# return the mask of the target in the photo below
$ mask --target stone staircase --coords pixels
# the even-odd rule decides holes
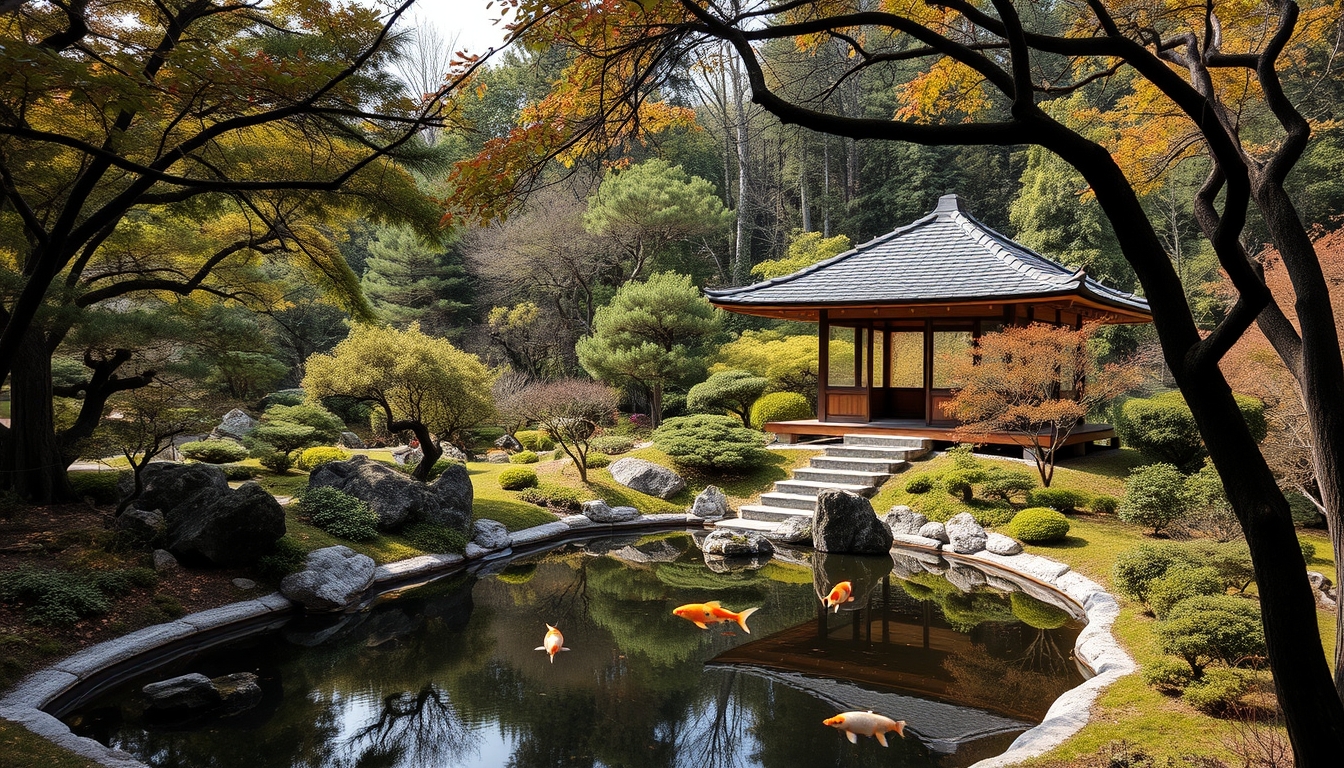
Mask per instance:
[[[812,458],[809,467],[797,469],[789,480],[776,482],[774,491],[762,494],[758,504],[741,506],[738,518],[727,518],[718,522],[716,527],[740,530],[770,531],[781,522],[794,517],[811,517],[816,508],[816,498],[820,491],[833,488],[849,491],[865,496],[872,496],[885,481],[908,467],[909,461],[927,453],[932,445],[930,439],[898,436],[850,434],[844,436],[841,443],[823,446],[824,455]]]

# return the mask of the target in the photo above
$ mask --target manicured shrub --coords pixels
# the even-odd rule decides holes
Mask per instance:
[[[1027,470],[1014,467],[996,467],[989,468],[980,482],[982,496],[991,499],[1011,500],[1015,496],[1029,494],[1038,486],[1036,475]],[[1030,502],[1032,506],[1051,506],[1047,504],[1038,504]]]
[[[1247,598],[1223,595],[1187,598],[1174,606],[1165,620],[1158,622],[1154,630],[1163,651],[1184,659],[1195,677],[1203,676],[1205,666],[1218,660],[1231,666],[1248,657],[1261,656],[1267,653],[1258,604]]]
[[[1008,525],[1008,534],[1022,541],[1030,543],[1046,543],[1060,541],[1066,537],[1070,528],[1069,521],[1063,514],[1051,509],[1035,507],[1022,510],[1014,515]]]
[[[1194,678],[1193,674],[1188,664],[1173,658],[1167,657],[1145,666],[1142,674],[1146,683],[1161,692],[1169,694],[1179,694],[1186,689]]]
[[[603,434],[592,438],[589,443],[591,449],[610,456],[622,454],[634,449],[635,441],[629,437],[623,435]]]
[[[532,464],[539,462],[539,457],[537,453],[529,450],[524,450],[510,456],[509,461],[513,464]]]
[[[966,470],[955,469],[943,474],[941,481],[943,488],[950,494],[961,497],[963,502],[970,503],[973,499],[973,475]]]
[[[686,407],[690,413],[730,413],[737,416],[745,427],[751,424],[750,416],[752,405],[762,396],[769,384],[769,380],[743,370],[724,370],[712,374],[707,380],[692,387],[687,394]]]
[[[334,443],[345,428],[344,422],[318,404],[303,403],[295,406],[277,405],[269,407],[263,414],[258,425],[248,437],[273,446],[277,451],[288,453],[314,445]]]
[[[1187,510],[1187,498],[1184,493],[1185,477],[1173,464],[1159,463],[1139,467],[1132,471],[1126,481],[1126,495],[1118,509],[1118,516],[1124,521],[1151,527],[1154,534],[1183,517]]]
[[[460,553],[465,552],[468,537],[461,531],[445,526],[424,521],[409,524],[399,534],[414,546],[423,551],[435,554]]]
[[[582,502],[578,490],[550,483],[540,483],[535,487],[524,490],[518,495],[522,501],[546,508],[568,511],[578,511],[581,507]]]
[[[350,459],[350,454],[343,450],[336,447],[319,446],[306,449],[302,451],[297,462],[297,468],[304,471],[311,471],[321,464],[334,461],[344,461]]]
[[[1098,495],[1093,497],[1090,503],[1090,508],[1093,513],[1102,514],[1115,514],[1119,505],[1119,500],[1109,495]]]
[[[764,429],[764,425],[769,422],[800,420],[813,418],[812,407],[804,395],[793,392],[776,392],[761,396],[751,407],[750,425],[756,429]]]
[[[532,468],[518,466],[506,469],[501,472],[498,480],[501,488],[505,490],[518,490],[535,487],[538,483],[537,473]]]
[[[1125,596],[1148,605],[1150,584],[1176,565],[1197,567],[1189,552],[1174,544],[1143,544],[1118,556],[1112,570],[1112,577],[1116,590]]]
[[[1206,714],[1216,716],[1224,715],[1233,710],[1246,692],[1247,686],[1244,674],[1235,669],[1213,669],[1207,671],[1203,676],[1190,682],[1182,693],[1182,699],[1189,705]]]
[[[1182,542],[1175,546],[1186,554],[1189,564],[1212,568],[1217,573],[1224,590],[1231,589],[1240,592],[1245,590],[1254,579],[1254,573],[1249,548],[1244,540],[1240,541],[1219,542],[1205,539]]]
[[[933,488],[934,484],[933,478],[927,475],[916,475],[907,480],[904,488],[907,493],[918,494],[928,493]]]
[[[1172,464],[1186,471],[1195,471],[1206,453],[1190,410],[1180,393],[1173,391],[1145,399],[1136,398],[1126,401],[1121,408],[1121,418],[1117,427],[1124,442],[1137,448],[1156,460]],[[1236,394],[1236,403],[1256,440],[1262,440],[1267,432],[1263,402],[1256,398]]]
[[[604,468],[610,465],[612,461],[611,457],[602,453],[589,453],[586,458],[587,467],[591,469],[596,468]]]
[[[112,608],[110,598],[127,594],[135,587],[149,587],[157,583],[157,576],[149,569],[83,572],[38,568],[25,564],[14,570],[0,574],[0,602],[22,605],[26,622],[40,626],[69,627],[86,617],[104,614]]]
[[[1071,616],[1065,611],[1058,607],[1032,597],[1023,592],[1013,592],[1010,597],[1010,603],[1013,615],[1019,620],[1031,627],[1038,629],[1052,630],[1062,627],[1069,622]]]
[[[310,520],[313,525],[336,537],[352,541],[365,541],[378,537],[377,523],[379,517],[365,502],[332,487],[321,486],[308,488],[299,494],[299,512]]]
[[[279,582],[284,576],[302,570],[308,550],[294,538],[287,535],[276,540],[269,551],[258,559],[255,568],[256,572],[263,578],[273,582]]]
[[[284,452],[272,450],[269,450],[258,453],[257,457],[262,466],[277,474],[286,474],[293,464],[290,454]]]
[[[91,499],[95,504],[114,504],[120,501],[121,496],[118,486],[120,479],[125,472],[101,471],[94,472],[80,471],[69,473],[68,478],[77,498]]]
[[[668,419],[653,433],[654,444],[680,466],[722,471],[741,471],[764,465],[771,455],[763,447],[763,438],[760,432],[742,427],[733,417],[700,414]]]
[[[222,464],[240,461],[248,456],[248,450],[240,444],[230,440],[208,440],[184,443],[178,448],[182,455],[191,460],[212,464]]]
[[[239,464],[230,464],[222,467],[227,480],[234,481],[245,481],[250,480],[257,476],[258,470],[250,466]]]
[[[1217,571],[1208,566],[1192,567],[1179,565],[1168,569],[1162,576],[1153,580],[1148,586],[1148,603],[1154,615],[1159,619],[1165,618],[1176,604],[1188,598],[1199,596],[1219,595],[1225,593],[1225,588]]]
[[[514,436],[523,447],[528,450],[540,453],[541,452],[553,450],[555,446],[553,438],[546,432],[541,430],[524,430],[514,433]]]
[[[1041,488],[1029,492],[1027,499],[1030,506],[1047,507],[1063,513],[1074,512],[1086,507],[1091,499],[1090,495],[1085,492],[1071,489],[1055,488]]]

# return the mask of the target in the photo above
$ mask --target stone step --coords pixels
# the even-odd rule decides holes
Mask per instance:
[[[776,520],[772,519],[738,518],[725,518],[714,523],[714,529],[725,529],[737,531],[750,531],[764,534],[774,531],[780,523]],[[757,506],[752,509],[779,511],[777,508]]]
[[[810,514],[816,508],[816,494],[804,494],[777,492],[762,493],[760,500],[761,505],[779,508],[786,508],[802,510]]]
[[[793,480],[857,485],[875,487],[880,485],[890,477],[890,473],[880,472],[811,467],[813,468],[798,468],[793,471]]]
[[[787,508],[765,505],[744,505],[740,508],[739,513],[743,521],[769,522],[772,528],[779,523],[794,518],[811,519],[814,511],[799,509]]]
[[[842,437],[845,445],[855,445],[906,448],[910,448],[918,450],[929,450],[932,446],[932,441],[927,438],[885,435],[847,434]]]
[[[899,448],[876,446],[836,445],[825,448],[825,458],[858,458],[879,459],[893,461],[905,461],[922,455],[925,451],[913,448]]]
[[[876,487],[849,483],[839,483],[809,480],[790,480],[775,482],[775,491],[780,493],[816,496],[821,490],[834,489],[852,492],[864,496],[870,496],[876,491]]]
[[[843,457],[819,456],[811,459],[810,464],[812,468],[834,470],[844,470],[890,474],[894,474],[902,471],[908,466],[908,462],[901,460],[893,460],[882,458]]]

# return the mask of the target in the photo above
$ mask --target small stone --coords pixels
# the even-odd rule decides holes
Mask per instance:
[[[227,413],[222,419],[220,424],[214,430],[212,434],[224,437],[240,439],[246,436],[258,426],[259,421],[240,409],[235,408]]]
[[[242,672],[214,678],[210,681],[218,693],[226,715],[236,714],[252,708],[261,701],[263,693],[258,683],[258,676],[252,673]]]
[[[983,527],[968,513],[959,513],[948,520],[944,527],[951,551],[961,554],[972,554],[985,548],[987,534]]]
[[[510,545],[510,535],[508,530],[503,524],[493,520],[479,519],[473,523],[474,530],[472,541],[481,547],[488,550],[498,550]]]
[[[610,523],[623,522],[636,519],[641,515],[636,508],[627,506],[611,507],[603,500],[591,500],[583,503],[581,513],[595,523]]]
[[[244,578],[236,578],[232,580],[232,584],[237,588],[243,590],[251,590],[256,588],[257,586],[256,582],[250,579]]]
[[[1310,584],[1313,590],[1321,592],[1328,592],[1332,584],[1331,580],[1322,573],[1315,571],[1308,571],[1307,573]]]
[[[1023,550],[1021,543],[1012,538],[1000,533],[990,532],[986,536],[985,550],[997,555],[1008,556],[1020,554]]]
[[[763,534],[768,538],[782,543],[811,545],[813,537],[812,522],[809,517],[797,516],[788,519],[781,523],[774,529]]]
[[[916,535],[902,534],[898,534],[893,537],[895,543],[911,545],[922,547],[939,548],[944,543],[936,539]]]
[[[338,440],[339,447],[354,449],[366,449],[367,447],[363,440],[354,432],[347,431],[343,431]]]
[[[924,538],[933,539],[943,544],[950,543],[944,524],[940,522],[930,522],[921,527],[917,535]]]
[[[143,686],[142,692],[149,700],[150,708],[158,710],[200,710],[218,705],[221,700],[220,694],[210,679],[200,673],[192,673]]]
[[[177,559],[168,551],[161,549],[156,549],[153,553],[153,567],[156,572],[162,574],[168,574],[177,572],[181,570],[181,566]]]
[[[730,511],[726,496],[720,489],[713,485],[709,485],[695,498],[689,513],[704,519],[720,519],[728,515]]]
[[[464,553],[465,558],[469,560],[473,559],[477,559],[491,552],[492,551],[482,547],[474,542],[468,542],[465,548]]]
[[[920,530],[928,521],[926,515],[914,512],[909,506],[899,505],[891,508],[883,520],[894,534],[918,535]]]
[[[759,555],[768,555],[774,553],[774,547],[762,534],[753,531],[739,532],[724,530],[716,530],[706,536],[701,546],[703,554],[729,557]]]
[[[487,453],[486,458],[487,463],[505,464],[510,463],[510,458],[508,453],[501,450],[492,450]]]
[[[676,472],[647,460],[635,458],[624,458],[612,463],[608,471],[617,482],[636,491],[664,499],[671,497],[685,488],[685,482]]]

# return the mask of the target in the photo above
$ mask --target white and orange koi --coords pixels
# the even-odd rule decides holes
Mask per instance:
[[[695,603],[683,605],[674,609],[672,613],[677,616],[692,622],[701,629],[708,629],[709,625],[727,621],[736,622],[746,634],[751,634],[746,622],[747,618],[760,608],[756,606],[737,613],[721,607],[717,600],[704,603]]]
[[[563,646],[564,640],[562,633],[555,627],[547,624],[547,632],[544,637],[543,645],[533,649],[539,651],[546,651],[549,655],[552,664],[556,654],[560,651],[568,651],[572,649]]]
[[[888,746],[884,733],[893,732],[904,739],[905,720],[897,721],[871,712],[852,711],[839,714],[823,721],[824,725],[832,726],[845,733],[850,743],[856,743],[859,735],[875,737],[884,748]]]
[[[822,601],[825,607],[829,607],[834,606],[836,614],[841,604],[854,601],[852,585],[850,581],[841,581],[835,585],[831,591]]]

